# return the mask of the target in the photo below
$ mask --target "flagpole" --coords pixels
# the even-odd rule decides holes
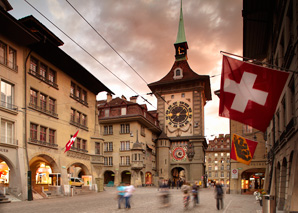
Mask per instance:
[[[249,58],[247,57],[241,56],[227,52],[223,51],[221,51],[219,52],[223,55],[232,56],[234,56],[248,60],[249,61],[244,61],[247,62],[252,61],[254,63],[258,63],[260,64],[269,66],[271,68],[277,68],[281,70],[288,71],[286,72],[291,72],[295,74],[298,74],[298,71],[296,71],[288,69],[274,65],[264,62],[256,60],[256,59]]]

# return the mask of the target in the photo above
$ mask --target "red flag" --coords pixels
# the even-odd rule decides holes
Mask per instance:
[[[281,94],[288,77],[289,73],[266,68],[241,61],[225,56],[223,56],[220,95],[219,116],[226,117],[235,120],[253,127],[264,132],[269,125],[274,113]]]
[[[232,144],[230,157],[235,160],[241,163],[243,163],[247,165],[249,165],[254,155],[255,150],[258,143],[258,142],[246,139],[245,138],[235,134],[233,134],[232,137]]]
[[[79,131],[79,129],[68,142],[65,147],[65,152],[64,153],[68,151],[71,147],[75,140]]]

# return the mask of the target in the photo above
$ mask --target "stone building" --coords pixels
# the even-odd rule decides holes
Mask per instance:
[[[147,185],[153,185],[156,176],[156,147],[155,140],[161,131],[159,127],[156,111],[148,111],[146,105],[141,105],[136,103],[137,97],[131,97],[129,102],[124,96],[113,98],[111,94],[107,94],[107,99],[105,100],[98,101],[99,119],[101,134],[104,140],[102,151],[102,154],[104,158],[104,168],[102,172],[104,183],[110,185],[110,183],[117,185],[120,183],[130,183],[136,186]]]
[[[199,75],[191,69],[188,63],[188,57],[187,52],[188,46],[185,35],[182,8],[181,3],[180,18],[177,39],[174,45],[175,49],[175,60],[173,65],[169,72],[164,77],[158,81],[148,84],[149,87],[157,99],[157,109],[158,117],[162,134],[158,137],[156,145],[157,149],[157,174],[160,178],[171,179],[175,182],[180,179],[192,182],[200,180],[205,173],[204,161],[205,157],[205,150],[207,146],[206,140],[204,134],[204,107],[207,101],[211,101],[210,77],[206,75]]]
[[[225,135],[224,134],[220,134],[219,136],[214,138],[213,140],[209,140],[208,149],[207,147],[206,154],[205,162],[206,164],[206,173],[208,177],[208,182],[210,186],[211,183],[216,184],[214,183],[219,183],[228,187],[230,182],[230,136],[229,134]]]
[[[256,59],[263,62],[267,62],[266,66],[276,69],[285,69],[292,70],[289,77],[280,99],[273,118],[266,132],[268,153],[267,158],[268,162],[266,170],[268,176],[265,188],[266,192],[272,196],[276,209],[286,212],[293,212],[298,211],[298,142],[297,144],[298,136],[297,132],[298,126],[297,120],[298,98],[297,92],[298,84],[297,75],[298,65],[297,61],[298,21],[298,2],[290,0],[278,1],[271,1],[267,0],[262,2],[256,1],[244,0],[243,5],[243,18],[244,28],[243,53],[245,57]]]
[[[60,194],[69,192],[69,177],[79,177],[83,179],[85,188],[91,189],[95,183],[95,178],[99,177],[103,162],[103,157],[95,151],[97,143],[103,144],[103,140],[100,136],[96,104],[96,95],[102,91],[112,92],[77,62],[59,48],[64,43],[35,18],[30,16],[17,20],[7,13],[7,10],[12,9],[7,1],[2,0],[0,13],[1,17],[0,50],[0,58],[1,102],[0,113],[1,124],[0,163],[6,165],[9,169],[4,187],[11,193],[22,199],[32,199],[31,188],[35,192],[43,194],[48,191]],[[74,133],[80,130],[75,143],[70,151],[64,153],[66,144]]]

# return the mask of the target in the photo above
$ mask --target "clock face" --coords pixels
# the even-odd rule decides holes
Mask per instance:
[[[190,106],[186,103],[182,101],[179,101],[175,102],[171,105],[170,105],[166,111],[166,119],[169,125],[170,125],[177,128],[183,127],[189,123],[192,117],[192,110]]]
[[[186,158],[186,151],[185,149],[187,148],[183,147],[174,147],[172,151],[173,160],[175,161],[179,161],[187,159]]]

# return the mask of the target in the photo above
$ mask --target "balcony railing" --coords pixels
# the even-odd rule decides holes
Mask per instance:
[[[16,145],[18,145],[18,141],[10,137],[5,136],[1,136],[1,139],[0,137],[1,141],[0,142],[4,144],[9,144],[18,146]]]
[[[56,112],[52,111],[50,111],[44,108],[39,106],[34,103],[29,102],[29,107],[30,107],[38,111],[43,113],[54,117],[58,117],[58,114]]]
[[[29,137],[29,142],[33,144],[40,145],[53,148],[57,148],[58,146],[58,144],[52,143],[45,141],[41,141],[36,139],[30,138]]]
[[[2,101],[1,100],[0,106],[7,109],[12,110],[17,112],[18,111],[18,107],[17,106],[10,103],[9,103]]]

